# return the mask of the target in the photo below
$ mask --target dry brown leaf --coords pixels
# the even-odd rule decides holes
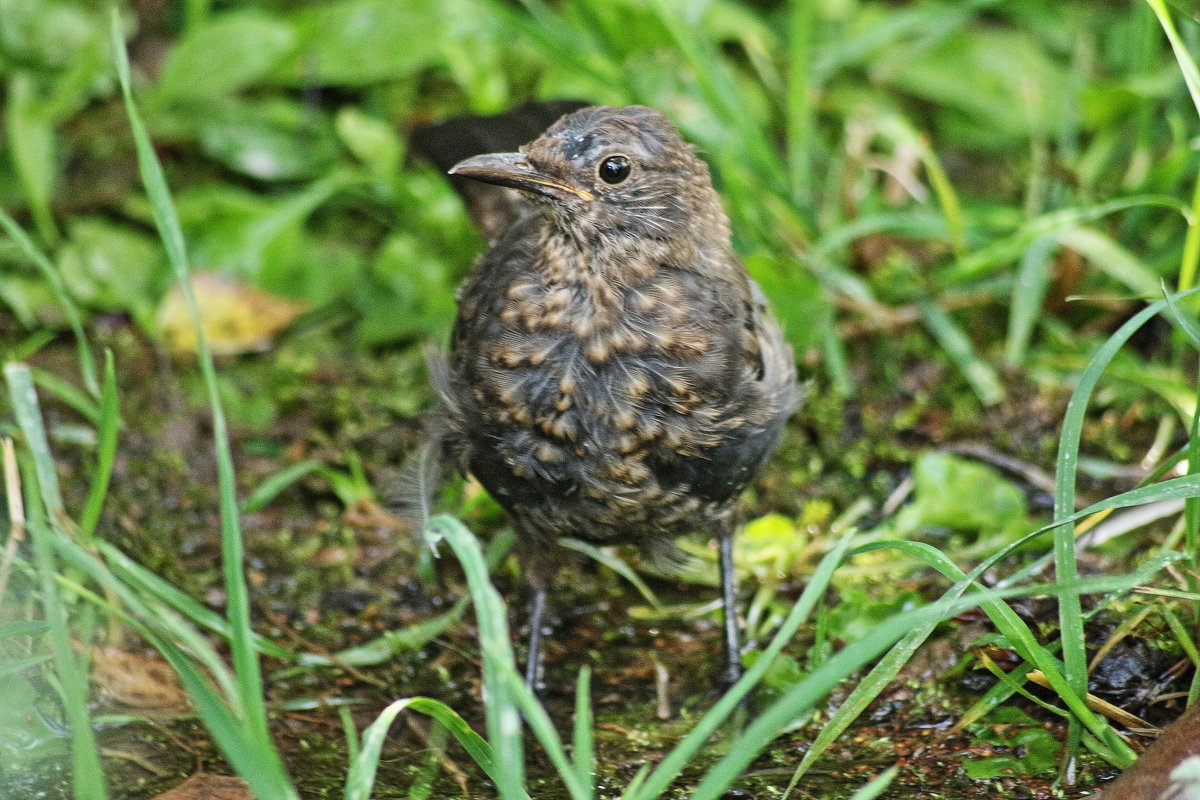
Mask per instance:
[[[106,696],[128,708],[144,714],[175,714],[189,710],[187,697],[174,671],[166,661],[156,656],[110,648],[93,648],[92,679]]]
[[[199,773],[193,775],[181,784],[157,796],[154,800],[254,800],[254,796],[241,778]]]

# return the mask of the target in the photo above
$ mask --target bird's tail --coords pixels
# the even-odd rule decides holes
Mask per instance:
[[[409,524],[413,531],[419,536],[436,510],[441,488],[451,469],[451,436],[448,421],[453,401],[449,388],[449,370],[442,353],[431,345],[425,349],[425,358],[430,381],[438,401],[438,408],[422,417],[419,444],[409,452],[396,475],[390,482],[387,500],[392,512]]]
[[[394,514],[409,524],[413,531],[419,536],[435,512],[442,484],[446,476],[447,447],[448,431],[440,412],[425,418],[420,443],[410,452],[392,481],[388,493],[388,504]]]

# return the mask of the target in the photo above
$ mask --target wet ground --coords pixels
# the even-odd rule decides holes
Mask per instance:
[[[432,560],[405,523],[370,498],[353,478],[359,463],[368,484],[385,497],[421,428],[414,418],[428,401],[420,357],[414,350],[367,353],[340,342],[336,330],[293,333],[268,354],[219,363],[244,498],[282,467],[316,458],[346,480],[310,474],[243,520],[258,631],[295,652],[334,653],[448,613],[466,588],[451,558]],[[915,359],[904,336],[895,337],[896,358],[878,360],[855,377],[864,385],[894,389],[846,402],[815,384],[770,472],[747,500],[751,518],[772,511],[811,520],[811,539],[796,571],[775,584],[777,604],[791,603],[826,544],[819,538],[831,517],[865,500],[860,526],[870,528],[896,512],[889,505],[919,452],[954,446],[986,459],[1001,453],[1025,465],[1011,474],[1036,515],[1049,501],[1036,470],[1051,471],[1065,393],[1012,379],[1008,401],[986,413],[961,398],[965,390],[949,367]],[[575,676],[583,664],[591,665],[601,797],[616,797],[645,761],[659,760],[715,700],[712,682],[720,649],[719,616],[704,608],[716,590],[676,579],[646,578],[665,605],[686,613],[656,614],[626,581],[583,556],[570,558],[555,585],[551,613],[556,633],[548,640],[545,702],[561,731],[570,730]],[[969,643],[988,629],[976,618],[946,624],[903,674],[797,786],[793,798],[842,798],[892,763],[902,768],[886,798],[1083,797],[1091,789],[1071,788],[1053,795],[1054,767],[1024,776],[1019,765],[986,779],[970,777],[964,765],[980,758],[1010,757],[1029,768],[1029,744],[1062,739],[1059,720],[1024,702],[1025,722],[991,722],[961,733],[951,726],[990,681],[963,658]],[[174,361],[116,318],[100,327],[101,343],[115,349],[125,423],[111,496],[99,533],[195,598],[222,610],[215,470],[201,388],[191,365]],[[482,724],[478,647],[470,611],[425,645],[369,664],[306,668],[265,660],[275,739],[304,798],[341,796],[347,758],[341,708],[361,731],[394,698],[421,694],[441,699],[473,724]],[[112,798],[151,798],[198,772],[230,772],[161,663],[128,631],[97,659],[94,713],[98,718]],[[759,757],[727,798],[778,798],[826,715],[852,687],[843,685],[829,702]],[[403,796],[431,757],[428,720],[412,714],[394,725],[380,766],[377,797]],[[76,443],[80,422],[69,409],[46,398],[45,407],[71,508],[78,507],[86,487],[78,478],[88,450]],[[492,797],[483,775],[453,743],[439,759],[432,797]],[[1127,442],[1152,439],[1152,409],[1138,415],[1100,417],[1087,433],[1095,449],[1128,460]],[[29,761],[4,796],[69,797],[60,756]],[[448,503],[477,532],[493,537],[505,528],[499,511],[470,485],[451,487]],[[917,571],[872,584],[869,567],[856,585],[860,596],[890,603],[902,592],[933,597],[940,582]],[[524,588],[514,562],[505,558],[492,573],[520,629]],[[531,738],[529,771],[534,798],[564,796],[552,770]],[[73,349],[56,341],[33,356],[32,363],[65,377],[75,374]],[[682,777],[672,797],[682,797],[727,744],[718,736]],[[1112,775],[1112,770],[1085,754],[1079,787],[1090,787]],[[801,668],[809,663],[813,631],[805,628],[787,652]],[[1081,486],[1093,499],[1129,484],[1118,479]],[[751,578],[742,587],[747,597],[758,588]],[[46,739],[62,733],[47,723]]]

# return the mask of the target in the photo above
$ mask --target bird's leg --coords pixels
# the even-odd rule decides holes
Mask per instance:
[[[727,524],[718,533],[720,575],[723,600],[724,626],[725,663],[720,678],[721,687],[726,690],[739,680],[743,672],[741,659],[736,600],[737,595],[736,576],[733,557],[733,540],[735,525]]]
[[[536,691],[542,664],[541,653],[543,619],[547,595],[547,591],[544,582],[539,581],[533,588],[533,592],[529,605],[529,636],[527,662],[525,677],[526,686],[532,691]]]

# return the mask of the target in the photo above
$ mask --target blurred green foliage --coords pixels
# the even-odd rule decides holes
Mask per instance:
[[[236,274],[272,292],[341,310],[367,345],[443,335],[452,315],[452,290],[481,246],[444,181],[406,153],[407,132],[422,123],[460,112],[494,113],[534,97],[651,104],[666,110],[711,162],[735,225],[739,247],[801,353],[823,356],[836,388],[852,385],[834,310],[872,331],[911,308],[986,405],[1002,399],[992,349],[1000,339],[1009,364],[1026,363],[1030,347],[1106,313],[1119,296],[1156,291],[1160,279],[1174,280],[1186,228],[1181,211],[1197,161],[1187,134],[1195,112],[1152,13],[1141,2],[1053,3],[1046,0],[738,2],[476,0],[341,0],[304,4],[192,1],[181,5],[135,4],[124,15],[143,109],[169,173],[196,268]],[[80,304],[95,311],[126,311],[147,328],[169,278],[148,230],[148,209],[133,176],[129,138],[117,120],[113,74],[101,9],[83,0],[0,0],[0,78],[5,122],[0,147],[0,205],[32,225]],[[0,299],[27,327],[61,322],[45,288],[19,252],[0,244]],[[1066,293],[1103,299],[1061,308]],[[1085,269],[1069,271],[1074,254],[1084,257]]]
[[[1142,2],[1070,0],[560,0],[356,0],[151,3],[145,0],[122,11],[138,98],[174,195],[193,265],[317,307],[369,347],[443,336],[453,316],[453,289],[482,245],[444,179],[407,152],[408,134],[421,124],[455,114],[498,112],[532,98],[580,98],[599,103],[643,103],[664,109],[711,163],[748,267],[769,295],[804,361],[824,363],[830,385],[845,392],[875,372],[900,385],[918,369],[884,361],[911,348],[874,347],[856,362],[847,353],[860,335],[885,338],[901,327],[923,329],[934,366],[956,369],[975,396],[949,396],[948,407],[1001,404],[1010,391],[999,364],[1040,377],[1077,374],[1106,335],[1163,284],[1187,284],[1186,220],[1197,167],[1195,109],[1155,16]],[[40,270],[18,244],[0,238],[0,304],[30,336],[17,349],[24,357],[69,321],[44,275],[58,274],[73,300],[92,314],[122,313],[151,333],[172,279],[136,169],[133,146],[116,87],[104,7],[89,0],[0,0],[0,205],[33,234],[57,271]],[[992,468],[935,452],[915,460],[913,502],[883,523],[880,533],[917,536],[947,531],[988,548],[1032,527],[1021,491]],[[750,525],[739,553],[761,590],[751,606],[752,629],[774,627],[774,586],[804,570],[812,541],[790,517],[771,514]],[[1196,395],[1178,352],[1151,344],[1116,358],[1096,405],[1127,407],[1150,392],[1190,423]],[[860,642],[917,598],[904,586],[887,598],[848,584],[840,607],[821,616],[810,668],[827,660],[833,638]],[[1058,744],[1024,717],[1014,717],[1025,738],[979,738],[1021,753],[970,767],[976,776],[1043,771],[1052,761]],[[241,424],[264,428],[280,402],[303,404],[307,394],[280,397],[257,373],[244,384],[227,377],[220,385]],[[370,490],[352,450],[344,473],[301,464],[326,478],[346,506]],[[768,692],[790,692],[806,677],[799,661],[782,656],[769,662]],[[498,507],[466,489],[463,510],[472,523],[498,520]],[[925,425],[923,443],[940,440],[935,424],[895,418],[888,434]],[[832,526],[829,508],[801,523],[807,535]],[[1128,442],[1102,442],[1122,462],[1140,455]],[[1200,45],[1196,25],[1180,20],[1185,47]],[[418,373],[416,350],[407,350],[400,371]],[[390,400],[399,414],[420,404],[407,396]],[[1060,463],[1078,463],[1078,442]]]
[[[1034,526],[1027,514],[1025,495],[1019,487],[990,466],[943,452],[930,452],[919,456],[913,467],[913,501],[900,510],[893,522],[895,535],[906,536],[927,527],[975,535],[999,531],[1014,540]]]

